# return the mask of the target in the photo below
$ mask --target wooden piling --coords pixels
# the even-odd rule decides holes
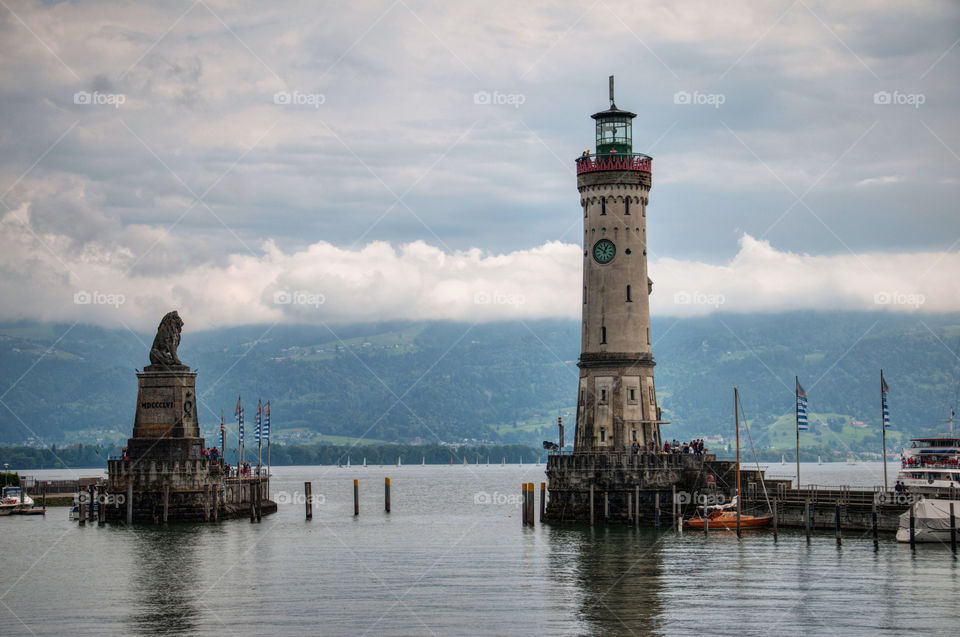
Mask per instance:
[[[609,524],[609,495],[607,491],[604,491],[604,523],[605,525]]]
[[[213,519],[215,522],[219,520],[219,515],[220,493],[219,484],[214,484],[216,485],[212,485],[213,501]]]
[[[808,498],[805,502],[804,512],[804,516],[806,537],[809,542],[811,535],[811,517],[810,502]]]
[[[660,494],[659,491],[655,493],[655,527],[658,531],[661,526],[660,498]]]
[[[353,483],[354,501],[354,515],[357,516],[359,515],[359,486],[358,479],[354,479]]]
[[[257,522],[261,522],[262,514],[262,506],[263,486],[262,481],[258,478],[256,485],[256,516]]]
[[[168,523],[169,501],[169,485],[164,485],[163,506],[163,515],[162,520],[164,524]]]
[[[203,494],[204,520],[205,522],[209,522],[210,518],[209,495],[209,485],[204,483]]]
[[[778,540],[778,516],[779,502],[775,496],[773,506],[773,535],[775,542]]]
[[[671,516],[672,514],[671,523],[673,529],[677,528],[677,510],[678,506],[676,498],[676,485],[672,485],[671,508]]]
[[[532,481],[528,485],[528,494],[529,510],[528,517],[530,526],[535,526],[536,519],[535,512],[535,485]]]
[[[521,510],[522,526],[527,526],[527,483],[522,481],[521,488]]]
[[[839,546],[842,542],[841,517],[841,506],[838,501],[835,505],[835,531],[836,541]]]
[[[594,485],[590,483],[589,494],[589,509],[590,525],[593,526],[594,524]]]
[[[385,512],[390,514],[391,510],[391,481],[389,477],[385,477]]]
[[[915,522],[914,509],[912,504],[909,509],[909,541],[911,548],[915,548]]]
[[[105,517],[106,500],[105,495],[101,493],[98,499],[97,515],[98,525],[101,527],[105,525]]]
[[[626,498],[628,506],[627,508],[628,518],[628,522],[632,525],[634,517],[633,514],[633,501],[632,494],[628,493]]]
[[[540,519],[540,523],[543,524],[545,519],[546,493],[546,483],[541,481],[540,486],[540,505],[539,509]]]
[[[951,501],[949,506],[950,518],[950,527],[951,549],[953,554],[956,554],[957,550],[957,533],[954,506],[954,502]]]
[[[874,502],[872,506],[871,515],[871,526],[874,548],[876,550],[878,550],[879,546],[878,519],[878,515],[876,502]]]
[[[128,525],[132,525],[133,521],[133,503],[134,496],[132,483],[128,483],[127,487],[126,502],[126,521]]]
[[[46,508],[47,486],[44,482],[42,493],[42,505],[44,513],[45,515],[46,509]]]
[[[88,490],[89,496],[89,508],[88,512],[89,516],[89,520],[92,522],[95,518],[95,496],[96,492],[94,486],[90,485]]]
[[[311,520],[313,515],[312,498],[312,483],[306,480],[305,485],[305,520]]]
[[[255,494],[255,484],[251,481],[249,484],[248,495],[249,493],[249,504],[250,522],[254,523],[256,519],[256,513],[255,509],[256,505]]]

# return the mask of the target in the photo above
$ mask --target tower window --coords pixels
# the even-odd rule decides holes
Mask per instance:
[[[625,202],[625,215],[630,215],[630,197],[626,197]]]
[[[580,392],[580,402],[582,405],[585,401],[585,392],[586,391],[582,390]]]
[[[601,327],[601,344],[605,344],[607,343],[606,338],[606,329],[605,327]],[[648,342],[649,340],[649,335],[648,337]]]
[[[631,286],[627,284],[626,289],[626,302],[632,302],[631,293]]]
[[[650,331],[649,326],[647,329],[646,327],[647,344],[649,345],[651,344],[650,337]]]
[[[634,388],[630,388],[629,391],[629,402],[635,404],[636,402],[636,389]]]
[[[606,199],[605,197],[601,197],[601,215],[606,215]]]
[[[606,432],[605,428],[601,428],[600,431],[600,442],[602,443],[606,442]]]
[[[605,387],[604,389],[601,389],[601,393],[600,400],[601,403],[606,403],[607,399],[607,395]]]

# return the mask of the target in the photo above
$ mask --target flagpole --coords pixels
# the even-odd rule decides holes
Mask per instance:
[[[800,481],[800,470],[799,447],[799,397],[798,392],[799,384],[798,377],[795,376],[795,415],[796,437],[796,457],[797,479],[797,489],[800,489],[801,484]]]
[[[884,403],[885,399],[884,392],[884,382],[883,371],[881,368],[881,421],[882,433],[883,453],[882,457],[884,472],[884,492],[886,492],[888,488],[887,464],[886,459],[886,419],[884,411]]]
[[[268,467],[267,475],[270,476],[271,467],[270,458],[270,428],[269,430],[270,422],[270,402],[268,399],[267,408],[267,425],[268,423],[267,435]]]
[[[258,398],[257,427],[258,457],[258,475],[259,475],[262,464],[262,401]]]

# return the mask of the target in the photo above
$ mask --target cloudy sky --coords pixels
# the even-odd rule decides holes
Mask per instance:
[[[424,318],[483,319],[579,316],[581,216],[572,159],[594,143],[591,113],[606,108],[607,75],[616,74],[618,106],[635,111],[634,148],[655,157],[648,220],[654,313],[662,315],[833,308],[925,312],[960,310],[960,119],[960,6],[953,2],[725,2],[617,2],[609,0],[563,3],[377,1],[344,3],[106,2],[1,1],[0,18],[0,318],[95,322],[149,329],[168,309],[177,308],[192,327],[255,323]]]

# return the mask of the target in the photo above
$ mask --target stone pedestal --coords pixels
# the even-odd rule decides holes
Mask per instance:
[[[168,366],[149,365],[138,375],[138,395],[133,434],[133,438],[196,438],[200,436],[197,416],[196,379],[196,372],[191,372],[188,366]]]

